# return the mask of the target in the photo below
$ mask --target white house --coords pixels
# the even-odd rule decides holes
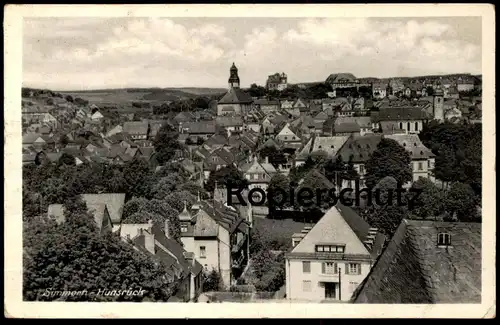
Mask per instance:
[[[334,206],[312,227],[305,227],[302,233],[294,234],[292,238],[293,250],[286,255],[286,298],[295,301],[309,301],[320,302],[326,300],[348,301],[358,286],[365,278],[381,252],[385,241],[385,236],[378,232],[377,228],[372,228],[358,215],[352,209],[338,204]]]

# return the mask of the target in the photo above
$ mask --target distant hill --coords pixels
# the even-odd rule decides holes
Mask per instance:
[[[80,97],[87,100],[91,103],[104,105],[109,104],[125,104],[133,102],[166,102],[185,99],[195,98],[199,96],[209,96],[222,94],[227,90],[220,88],[187,88],[137,88],[115,89],[103,89],[79,91],[61,91],[59,92],[65,95],[70,95],[74,97]]]

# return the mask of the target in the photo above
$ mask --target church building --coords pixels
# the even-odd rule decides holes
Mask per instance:
[[[251,96],[240,89],[240,80],[238,74],[238,70],[234,63],[233,63],[230,69],[230,74],[228,82],[229,86],[228,92],[218,101],[217,106],[217,116],[246,116],[251,109],[253,104],[253,100]]]

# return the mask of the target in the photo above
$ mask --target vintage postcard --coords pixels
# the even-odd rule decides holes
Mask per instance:
[[[494,6],[457,4],[431,5],[10,5],[5,8],[5,141],[5,297],[4,312],[7,317],[182,318],[350,318],[377,317],[490,318],[496,316],[495,249],[495,67]]]

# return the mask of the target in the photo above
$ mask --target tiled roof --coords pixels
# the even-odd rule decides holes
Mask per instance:
[[[233,209],[224,205],[219,202],[215,201],[207,202],[209,201],[202,201],[200,204],[200,211],[203,211],[220,225],[231,233],[235,231],[243,220],[239,215],[239,213]]]
[[[125,201],[125,193],[102,193],[100,194],[83,194],[82,197],[86,202],[88,206],[89,205],[106,204],[111,219],[113,223],[119,223],[121,220],[124,205]]]
[[[220,116],[216,118],[216,124],[222,126],[222,127],[241,126],[243,125],[243,121],[241,117],[239,116]]]
[[[353,137],[349,138],[339,151],[337,155],[341,155],[344,162],[348,162],[352,156],[353,162],[364,162],[368,160],[373,152],[377,149],[377,144],[381,141],[382,137],[381,135],[367,134],[366,135],[357,137]]]
[[[190,122],[183,124],[183,128],[187,129],[187,133],[192,134],[214,134],[216,131],[216,126],[215,121],[205,121],[203,122]]]
[[[378,114],[373,115],[372,121],[376,122],[383,121],[390,121],[397,120],[395,121],[404,120],[425,120],[431,118],[428,112],[423,109],[419,107],[405,106],[400,107],[393,107],[381,108]]]
[[[355,212],[348,207],[338,204],[335,206],[331,207],[298,244],[294,248],[288,256],[293,258],[295,254],[316,254],[314,246],[321,243],[326,244],[345,244],[344,254],[351,255],[363,256],[368,259],[375,260],[377,257],[383,243],[380,239],[386,240],[384,236],[377,233],[379,239],[371,248],[364,243],[369,233],[371,226]]]
[[[228,92],[219,100],[218,104],[248,104],[253,102],[253,101],[252,97],[243,91],[239,88],[230,88]]]
[[[412,303],[416,304],[441,303],[481,303],[481,223],[446,222],[403,220],[390,242],[374,266],[365,280],[355,293],[352,300],[356,303]],[[451,247],[441,247],[437,245],[438,233],[448,233],[451,237]]]
[[[332,156],[336,155],[339,150],[345,145],[349,138],[348,136],[330,136],[326,137],[312,136],[297,156],[297,160],[305,160],[308,155],[316,151],[324,151]]]
[[[345,123],[338,124],[334,126],[334,132],[337,133],[351,133],[360,132],[360,127],[357,123],[347,122]]]
[[[130,122],[125,122],[123,128],[123,132],[132,135],[147,135],[149,126],[148,122],[132,121]]]
[[[434,157],[435,156],[430,149],[427,148],[421,141],[418,135],[412,134],[394,134],[390,135],[384,135],[385,138],[391,139],[396,141],[408,151],[411,153],[411,159],[426,159],[430,157]]]

